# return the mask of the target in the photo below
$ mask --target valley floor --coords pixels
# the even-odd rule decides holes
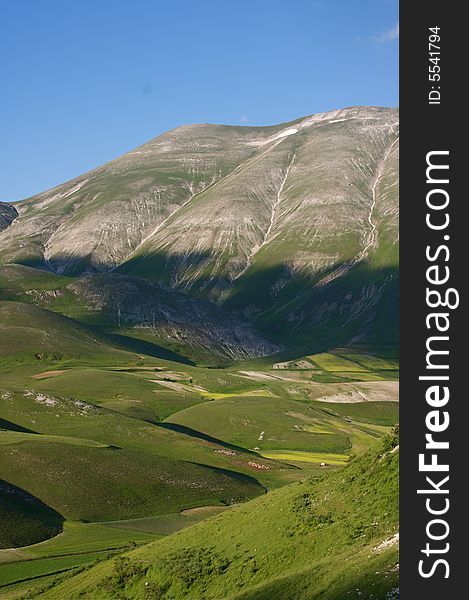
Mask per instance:
[[[266,364],[265,359],[218,369],[187,365],[145,356],[106,357],[103,361],[39,361],[8,365],[1,383],[2,410],[0,444],[1,508],[8,517],[4,522],[0,567],[1,598],[20,598],[64,576],[68,578],[87,566],[174,533],[227,510],[230,506],[311,476],[321,476],[348,463],[351,456],[362,453],[391,431],[398,419],[396,363],[340,349],[334,353],[302,357],[294,361]],[[58,518],[42,513],[40,505],[33,511],[20,501],[23,492],[54,510]],[[9,485],[19,494],[15,506],[9,499]],[[31,531],[42,540],[29,546]],[[7,533],[5,527],[16,524],[16,536]]]

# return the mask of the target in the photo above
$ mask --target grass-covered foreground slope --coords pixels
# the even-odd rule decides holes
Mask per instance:
[[[214,369],[170,361],[113,347],[110,339],[92,328],[39,308],[26,306],[24,321],[16,321],[36,332],[35,339],[48,342],[50,348],[39,356],[11,334],[17,355],[4,354],[2,361],[0,432],[0,478],[38,500],[42,509],[32,514],[21,501],[2,515],[12,526],[0,531],[6,549],[0,551],[0,598],[14,600],[41,588],[58,576],[68,579],[84,566],[183,528],[231,505],[308,476],[341,468],[352,454],[361,454],[397,421],[396,363],[345,348],[284,363],[256,361]],[[53,345],[69,338],[73,343],[56,353]],[[277,491],[269,491],[266,497],[275,500]],[[4,303],[15,308],[20,303]]]
[[[398,525],[398,467],[399,455],[396,436],[386,438],[371,450],[354,460],[344,469],[288,486],[173,535],[112,560],[106,561],[35,596],[45,600],[82,598],[96,600],[132,599],[257,600],[335,600],[391,598],[398,579],[397,533]]]

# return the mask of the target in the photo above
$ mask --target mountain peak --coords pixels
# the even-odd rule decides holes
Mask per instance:
[[[60,274],[78,276],[99,272],[118,272],[165,284],[188,295],[223,305],[268,324],[271,314],[282,315],[283,329],[300,333],[307,322],[306,332],[313,328],[322,339],[327,338],[326,324],[338,310],[343,328],[348,329],[345,307],[379,313],[380,300],[396,279],[398,215],[397,187],[398,129],[398,110],[393,108],[356,106],[303,117],[284,124],[269,126],[184,125],[163,134],[116,159],[65,184],[14,205],[19,215],[0,233],[0,260],[39,267]],[[348,289],[357,272],[364,280],[352,291]]]

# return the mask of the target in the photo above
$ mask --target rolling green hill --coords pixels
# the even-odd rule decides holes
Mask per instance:
[[[57,512],[27,492],[5,481],[0,480],[0,548],[8,548],[21,546],[32,543],[38,542],[56,535],[61,531],[64,518]]]
[[[98,361],[106,361],[111,355],[115,358],[120,355],[122,361],[129,360],[130,356],[122,349],[116,348],[109,339],[84,325],[53,312],[31,305],[20,302],[0,301],[0,330],[2,341],[0,348],[0,360],[5,364],[14,363],[18,364],[26,362],[53,361],[68,359],[81,359],[92,356]]]
[[[87,598],[95,600],[159,598],[170,600],[184,599],[269,600],[293,600],[302,598],[332,600],[357,599],[361,597],[381,599],[389,598],[398,584],[397,551],[398,504],[397,487],[399,453],[396,439],[390,437],[340,471],[289,486],[173,535],[113,560],[104,562],[35,596],[49,600],[64,598]]]
[[[71,521],[107,521],[158,515],[204,505],[229,504],[246,500],[264,492],[255,479],[237,477],[226,472],[147,453],[109,447],[99,448],[93,444],[77,443],[70,440],[51,439],[47,436],[35,435],[35,440],[10,441],[0,445],[0,467],[2,474],[17,485],[25,487]],[[15,464],[11,459],[14,452]]]

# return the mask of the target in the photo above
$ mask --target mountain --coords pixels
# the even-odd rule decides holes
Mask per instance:
[[[254,351],[235,349],[234,356],[254,356],[293,346],[316,351],[348,343],[362,344],[381,352],[396,352],[398,273],[397,243],[398,235],[398,111],[376,107],[354,107],[306,117],[273,127],[242,127],[204,124],[179,127],[98,168],[56,188],[3,208],[11,222],[0,234],[0,260],[4,263],[16,263],[71,277],[108,273],[104,293],[129,299],[138,279],[144,280],[145,294],[163,295],[161,284],[191,298],[205,301],[203,310],[218,315],[216,304],[261,332]],[[132,310],[126,313],[126,323],[148,326],[148,313],[138,318]],[[207,346],[199,335],[190,342]],[[90,286],[93,278],[76,287]]]
[[[352,107],[269,127],[190,125],[170,131],[117,159],[58,187],[13,204],[0,205],[0,596],[6,600],[70,598],[110,599],[345,600],[364,598],[391,600],[397,597],[398,387],[398,112],[392,108]]]

